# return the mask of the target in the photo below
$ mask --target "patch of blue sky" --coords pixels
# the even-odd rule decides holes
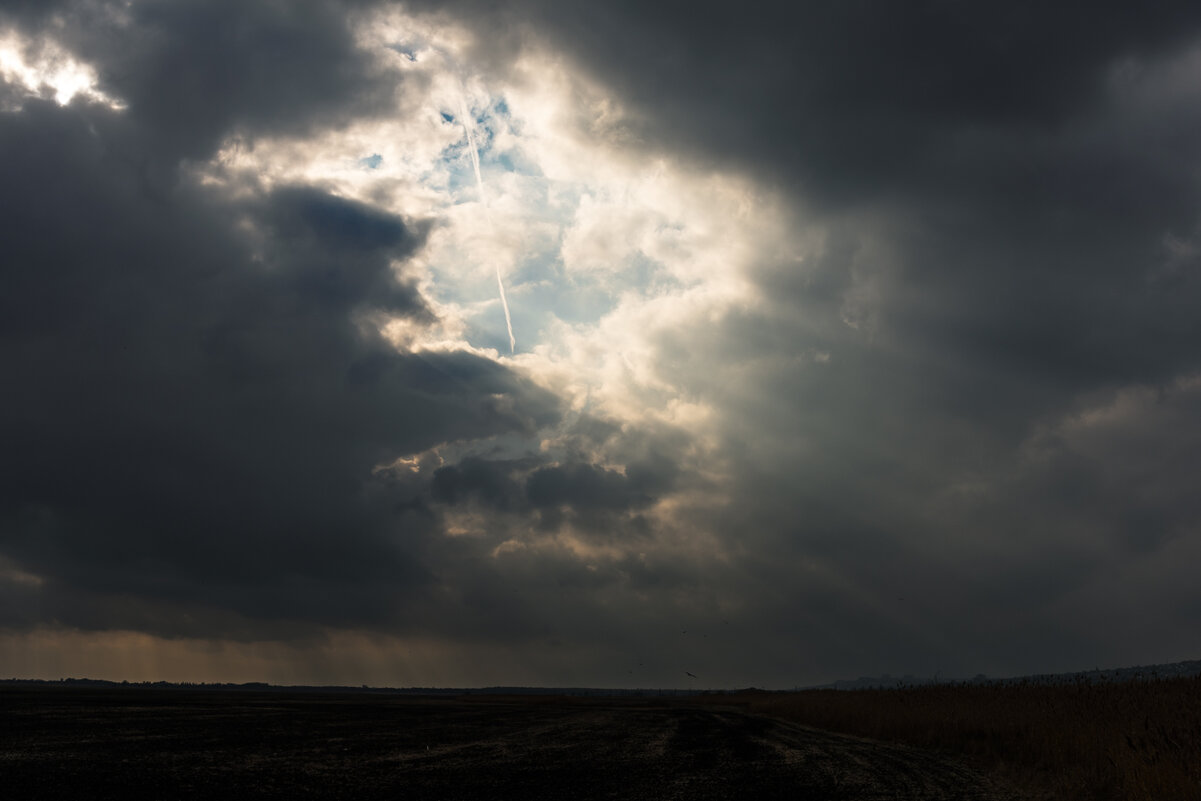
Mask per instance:
[[[516,131],[507,104],[500,98],[481,111],[478,106],[467,112],[477,118],[472,131],[478,150],[485,192],[493,204],[500,203],[511,212],[520,207],[517,221],[509,220],[524,230],[525,252],[503,273],[518,351],[532,349],[558,321],[573,325],[593,324],[616,308],[624,293],[657,294],[678,288],[679,282],[660,264],[638,253],[600,273],[567,273],[561,255],[565,233],[572,227],[582,196],[591,192],[584,183],[549,181],[536,161],[522,148],[518,134],[516,147],[496,148],[497,142],[513,140],[499,134]],[[483,279],[477,271],[465,282],[462,267],[452,255],[446,264],[431,264],[434,294],[440,301],[455,303],[466,312],[464,336],[473,346],[493,348],[502,353],[508,352],[508,336],[494,280]],[[441,188],[456,205],[480,200],[466,135],[458,118],[449,111],[441,111],[442,123],[460,128],[458,140],[443,149],[432,173],[445,181]]]
[[[617,306],[617,296],[595,283],[585,284],[570,282],[541,281],[534,283],[521,284],[519,292],[515,290],[510,292],[510,304],[513,314],[515,332],[520,321],[526,331],[536,332],[549,329],[554,321],[560,321],[571,324],[589,324],[597,322]],[[532,338],[527,334],[527,345],[534,344],[536,337]]]
[[[535,178],[544,178],[544,172],[539,164],[520,148],[514,148],[496,152],[485,162],[504,172]]]
[[[451,196],[453,205],[479,202],[478,189],[473,173],[469,167],[465,170],[458,164],[450,163],[446,174],[447,180],[445,189]]]
[[[394,43],[386,45],[387,48],[396,52],[405,57],[409,62],[417,62],[417,52],[418,46],[410,43]]]
[[[358,159],[358,164],[366,169],[373,170],[379,169],[383,161],[383,156],[377,153],[374,153],[368,156]]]
[[[622,275],[622,288],[636,289],[645,294],[654,295],[685,290],[685,284],[665,268],[663,264],[640,253],[636,253],[629,259],[628,264]]]
[[[422,186],[438,195],[445,195],[450,193],[450,184],[451,178],[446,164],[442,162],[435,162],[427,168],[420,171],[416,177]]]
[[[474,347],[490,348],[506,355],[510,353],[508,334],[502,308],[498,298],[496,303],[487,306],[487,313],[474,315],[465,322],[463,332],[465,340]],[[516,353],[527,349],[534,344],[517,337]],[[515,334],[518,330],[518,317],[514,316]]]
[[[565,273],[559,252],[560,236],[534,237],[529,252],[504,276],[518,352],[528,351],[543,341],[546,331],[554,330],[556,321],[571,324],[592,324],[617,307],[621,293],[589,276],[572,276]],[[434,280],[430,290],[439,301],[459,304],[466,312],[463,336],[472,346],[493,348],[507,354],[508,340],[503,311],[499,303],[495,281],[477,271],[469,282],[453,262],[431,265]]]
[[[479,151],[481,159],[484,159],[486,155],[492,152],[494,143],[496,136],[496,131],[489,118],[485,117],[484,118],[475,120],[473,131],[477,147]]]
[[[441,187],[451,194],[455,203],[478,201],[478,193],[466,139],[443,148],[433,174],[445,176],[445,184]],[[466,191],[470,196],[463,195]]]
[[[478,200],[478,192],[466,139],[443,149],[437,165],[437,172],[448,175],[447,189],[455,197],[455,202],[473,202]],[[543,177],[537,166],[520,155],[487,153],[481,149],[479,154],[481,175],[486,191],[492,197],[493,191],[498,191],[499,187],[490,187],[498,173],[513,173],[527,178],[539,179]],[[534,217],[543,217],[534,209]]]
[[[561,281],[563,276],[560,252],[561,244],[561,236],[551,237],[531,238],[531,244],[511,273],[514,284],[535,283],[547,281]]]
[[[487,172],[495,170],[527,176],[544,176],[540,165],[519,147],[497,150],[496,145],[499,134],[506,131],[519,134],[508,105],[503,98],[494,98],[489,105],[480,110],[477,106],[469,110],[473,124],[472,130],[482,171],[487,184]],[[462,122],[452,111],[442,110],[439,114],[444,123],[462,127]],[[467,148],[465,132],[462,141],[444,151],[444,157],[456,157],[458,150]]]
[[[465,135],[461,139],[451,143],[443,148],[440,153],[440,157],[443,162],[450,161],[458,161],[469,160],[468,149],[469,145]]]
[[[557,330],[558,324],[581,325],[595,324],[618,306],[619,297],[596,284],[583,284],[560,279],[520,282],[510,279],[508,297],[518,352],[529,351],[545,340],[547,332]],[[503,346],[507,344],[502,310],[489,307],[487,313],[476,322]]]
[[[594,323],[616,308],[623,292],[632,289],[640,292],[645,276],[662,269],[648,259],[643,259],[646,264],[628,273],[603,277],[589,274],[571,274],[566,271],[560,253],[561,237],[543,243],[538,252],[529,255],[507,276],[510,304],[516,332],[519,320],[526,329],[536,331],[548,329],[555,320],[575,324]],[[526,343],[533,344],[536,338]]]

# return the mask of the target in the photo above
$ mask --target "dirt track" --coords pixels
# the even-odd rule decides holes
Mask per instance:
[[[525,701],[431,700],[389,697],[225,694],[177,691],[36,691],[0,690],[0,777],[7,798],[192,798],[503,799],[840,799],[850,801],[918,799],[1015,799],[962,765],[922,751],[833,734],[730,709],[679,704]]]

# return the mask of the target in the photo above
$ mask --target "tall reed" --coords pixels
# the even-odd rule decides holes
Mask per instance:
[[[1056,685],[1021,681],[1012,683],[911,686],[880,690],[816,690],[791,693],[753,693],[722,697],[721,703],[736,702],[754,711],[826,729],[941,750],[965,756],[976,764],[1027,787],[1034,796],[1079,801],[1201,801],[1201,677],[1109,682],[1083,681]]]

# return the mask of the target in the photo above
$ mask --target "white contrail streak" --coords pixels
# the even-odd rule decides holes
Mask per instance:
[[[478,151],[473,131],[474,122],[469,123],[468,111],[465,100],[461,94],[460,99],[461,120],[467,136],[472,163],[474,171],[479,199],[484,208],[490,232],[495,231],[484,191]],[[504,313],[510,345],[511,353],[515,352],[515,341],[509,308],[500,270],[499,262],[495,262],[495,267],[497,283]]]

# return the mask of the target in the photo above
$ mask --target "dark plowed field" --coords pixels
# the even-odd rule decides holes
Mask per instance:
[[[0,796],[13,799],[64,798],[74,799],[321,798],[416,800],[591,799],[889,799],[1013,799],[975,772],[936,754],[829,733],[729,709],[682,704],[532,700],[420,699],[391,696],[338,696],[135,690],[131,691],[41,690],[0,690]]]

